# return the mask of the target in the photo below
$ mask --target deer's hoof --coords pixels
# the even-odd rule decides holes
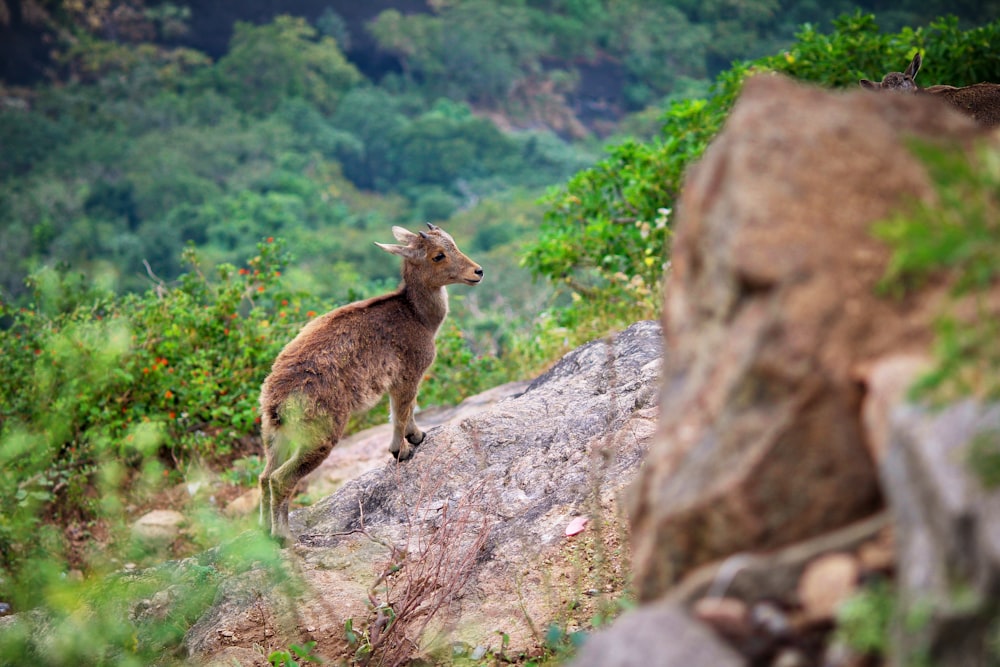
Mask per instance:
[[[271,540],[277,544],[281,548],[287,547],[294,543],[294,539],[290,532],[284,532],[272,530],[270,534]]]

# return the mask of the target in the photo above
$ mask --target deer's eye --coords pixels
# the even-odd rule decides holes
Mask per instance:
[[[439,253],[434,257],[431,260],[437,263],[445,259],[445,257],[446,257],[444,253]]]

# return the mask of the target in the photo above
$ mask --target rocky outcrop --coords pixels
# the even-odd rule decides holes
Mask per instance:
[[[931,202],[935,194],[926,170],[911,154],[906,143],[915,136],[930,141],[966,141],[978,134],[969,120],[902,96],[833,93],[763,74],[748,81],[723,130],[688,177],[680,204],[664,308],[665,384],[661,425],[640,479],[632,519],[636,584],[641,599],[655,599],[696,566],[746,549],[772,549],[827,532],[874,513],[883,502],[860,413],[867,366],[885,354],[926,348],[933,298],[907,301],[880,297],[875,290],[888,262],[888,248],[873,236],[870,225],[913,201]]]
[[[505,398],[485,410],[432,427],[411,461],[390,462],[347,483],[314,506],[293,513],[291,523],[297,542],[287,553],[289,564],[298,574],[303,589],[292,599],[268,586],[261,571],[224,582],[214,606],[189,632],[185,642],[192,659],[207,661],[256,644],[279,647],[313,638],[321,656],[349,656],[344,627],[347,618],[386,653],[393,650],[384,618],[373,607],[387,603],[404,623],[395,622],[396,641],[414,642],[405,648],[417,654],[443,647],[451,654],[453,644],[518,654],[541,645],[551,622],[569,631],[580,628],[567,616],[589,618],[600,605],[621,596],[626,582],[623,528],[618,503],[619,491],[634,478],[656,423],[662,336],[657,322],[640,322],[610,339],[598,340],[573,351],[518,395]],[[580,515],[590,518],[582,533],[567,537],[567,526]]]

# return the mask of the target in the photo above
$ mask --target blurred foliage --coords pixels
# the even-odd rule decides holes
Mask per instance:
[[[126,566],[124,558],[150,552],[151,544],[134,538],[112,548],[94,549],[88,554],[88,571],[68,570],[57,549],[40,552],[20,570],[4,570],[3,575],[17,578],[2,582],[3,595],[20,614],[6,620],[0,639],[0,662],[5,665],[32,665],[58,667],[70,665],[117,665],[123,667],[190,664],[183,657],[183,640],[188,630],[212,605],[223,582],[252,577],[257,586],[293,597],[302,590],[298,581],[288,572],[277,546],[263,535],[225,517],[204,502],[192,513],[185,531],[201,546],[200,555],[153,566],[154,559],[139,568],[133,561]]]
[[[1000,151],[982,145],[972,158],[957,148],[944,148],[921,143],[913,145],[913,151],[926,165],[937,190],[937,202],[917,203],[876,227],[877,234],[889,243],[893,252],[882,286],[892,294],[900,295],[929,284],[946,284],[951,298],[936,321],[935,362],[933,369],[922,377],[914,388],[916,396],[941,404],[971,395],[990,402],[1000,399],[1000,326],[993,294],[1000,279]]]
[[[503,101],[520,77],[541,70],[540,58],[549,49],[544,33],[531,29],[531,11],[518,3],[497,3],[490,0],[466,0],[461,2],[443,6],[439,15],[403,14],[394,9],[385,10],[370,26],[370,31],[381,48],[399,56],[407,73],[419,81],[421,90],[432,97],[444,96],[494,106]]]
[[[874,579],[842,603],[837,612],[836,638],[861,655],[882,657],[888,653],[891,645],[890,630],[896,607],[896,591],[889,582],[879,579]]]
[[[0,332],[0,367],[9,380],[0,391],[0,439],[2,455],[0,502],[26,512],[5,513],[0,523],[0,566],[11,566],[29,559],[40,545],[35,530],[47,518],[59,520],[100,514],[100,504],[117,495],[94,496],[91,491],[103,478],[117,491],[127,490],[132,472],[153,465],[167,474],[180,463],[201,460],[222,464],[243,451],[255,448],[257,390],[280,347],[295,334],[308,313],[300,313],[302,299],[283,291],[278,284],[284,259],[279,243],[265,242],[245,267],[219,266],[217,283],[206,279],[191,252],[192,272],[184,275],[176,287],[161,285],[143,295],[116,296],[104,291],[86,288],[52,269],[33,275],[36,303],[19,309],[0,303],[0,315],[8,324]]]
[[[0,662],[13,665],[180,664],[176,653],[188,628],[213,601],[219,581],[254,568],[274,584],[288,583],[276,545],[256,532],[246,532],[247,522],[222,516],[206,496],[191,498],[181,540],[201,556],[154,567],[173,547],[140,537],[129,528],[135,504],[177,483],[179,462],[200,459],[222,462],[244,448],[254,426],[256,385],[280,338],[295,330],[282,310],[286,297],[277,286],[282,258],[280,243],[262,243],[259,254],[245,268],[220,267],[218,282],[209,281],[194,267],[175,288],[161,287],[142,296],[117,297],[69,274],[48,270],[33,277],[36,303],[22,309],[1,303],[0,366],[8,379],[0,392],[0,528],[0,598],[19,613],[0,632]]]

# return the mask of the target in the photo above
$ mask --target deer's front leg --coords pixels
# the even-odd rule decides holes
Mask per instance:
[[[425,437],[425,433],[421,431],[415,422],[413,414],[415,405],[416,392],[415,388],[395,388],[390,391],[390,405],[393,428],[393,435],[389,450],[397,460],[406,460],[413,454],[413,447],[422,443]]]

